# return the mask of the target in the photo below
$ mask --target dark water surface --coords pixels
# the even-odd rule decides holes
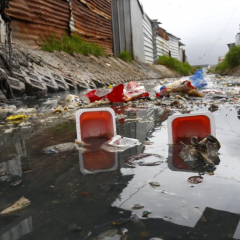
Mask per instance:
[[[5,216],[0,216],[0,240],[33,240],[100,239],[127,239],[131,240],[144,239],[207,239],[211,240],[226,239],[240,239],[240,124],[237,110],[233,107],[227,108],[223,106],[213,113],[215,117],[217,137],[222,146],[220,150],[220,162],[214,171],[214,175],[210,175],[202,171],[203,182],[199,184],[193,184],[187,181],[189,177],[198,176],[198,170],[192,170],[186,164],[177,162],[173,155],[172,146],[168,144],[167,117],[171,112],[154,107],[144,108],[115,108],[116,112],[125,114],[129,118],[137,117],[142,119],[137,122],[117,120],[117,131],[119,135],[137,139],[141,142],[148,140],[153,144],[140,145],[118,153],[107,152],[102,150],[82,153],[77,151],[67,152],[49,156],[41,154],[41,150],[45,147],[66,142],[73,142],[76,138],[75,122],[60,123],[46,128],[39,126],[33,129],[22,131],[18,130],[8,137],[2,137],[0,151],[0,172],[7,174],[0,177],[0,212],[23,196],[30,200],[31,204],[27,208]],[[158,166],[131,166],[125,163],[125,159],[139,153],[150,153],[162,155],[164,159]],[[142,204],[144,208],[136,210],[131,208],[136,204]],[[20,179],[22,183],[14,188],[11,183]],[[207,107],[203,106],[194,112],[207,111]],[[152,187],[149,182],[158,182],[160,187]],[[149,211],[148,217],[142,217],[144,211]],[[149,161],[157,161],[156,157],[152,156]],[[121,233],[127,231],[125,238]],[[78,227],[82,228],[81,232]]]

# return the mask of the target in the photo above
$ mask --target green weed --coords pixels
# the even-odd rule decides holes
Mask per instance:
[[[132,58],[130,53],[128,52],[130,51],[123,51],[119,56],[119,58],[123,60],[123,61],[130,62],[132,61]]]
[[[76,35],[72,36],[63,36],[59,41],[54,34],[45,39],[42,43],[41,46],[42,50],[50,52],[54,51],[62,51],[66,52],[70,54],[75,53],[79,53],[85,55],[104,56],[104,52],[103,48],[98,45],[94,43],[90,43],[83,41],[81,37]]]
[[[220,74],[222,74],[227,71],[230,70],[235,67],[239,65],[240,65],[240,46],[234,46],[234,47],[230,49],[225,58],[215,67],[215,71]]]
[[[182,75],[186,76],[191,75],[194,73],[192,66],[188,63],[183,63],[178,60],[175,59],[171,57],[165,56],[159,56],[158,61],[159,64],[164,65],[168,67],[174,71]]]

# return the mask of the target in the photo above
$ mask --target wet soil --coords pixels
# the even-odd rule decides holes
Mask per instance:
[[[240,178],[240,139],[239,108],[238,104],[231,104],[222,102],[214,112],[217,138],[221,144],[219,163],[210,174],[207,169],[191,168],[181,160],[168,142],[167,118],[173,114],[181,114],[180,110],[170,105],[155,106],[148,104],[141,106],[114,106],[115,113],[126,115],[129,119],[141,118],[137,121],[127,121],[123,119],[116,120],[118,135],[137,139],[141,142],[151,142],[151,144],[143,144],[118,153],[102,150],[86,152],[78,151],[67,152],[48,156],[40,153],[43,148],[60,143],[73,142],[76,138],[75,122],[56,122],[46,125],[37,125],[33,128],[18,130],[9,135],[1,135],[0,156],[0,172],[4,173],[0,178],[0,211],[8,207],[23,196],[32,202],[27,208],[8,215],[0,216],[0,239],[43,240],[47,239],[66,240],[85,239],[89,240],[100,239],[126,239],[130,240],[147,239],[212,239],[240,239],[240,194],[239,190]],[[151,162],[151,154],[156,154],[162,157],[159,165],[147,166],[137,164],[133,166],[126,164],[125,159],[142,153],[147,154],[148,158],[147,162]],[[207,112],[210,104],[197,100],[188,111],[194,113]],[[201,176],[202,182],[195,184],[188,179]],[[22,183],[14,187],[11,183],[22,179]],[[145,206],[140,209],[132,209],[137,203]],[[158,187],[151,186],[151,182],[160,183]],[[160,160],[153,155],[152,162]]]

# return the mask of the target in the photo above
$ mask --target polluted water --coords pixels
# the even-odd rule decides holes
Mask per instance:
[[[116,146],[104,146],[111,139],[107,136],[88,140],[84,143],[76,142],[77,136],[74,113],[59,106],[59,102],[66,97],[35,100],[20,100],[10,103],[19,109],[35,108],[38,113],[20,113],[30,117],[6,120],[11,113],[2,112],[0,124],[0,213],[7,209],[8,213],[0,215],[0,240],[17,239],[31,240],[56,239],[86,240],[107,239],[117,240],[124,239],[147,239],[197,239],[240,239],[240,207],[239,203],[240,165],[240,96],[236,83],[237,79],[229,77],[220,78],[213,75],[208,77],[214,87],[200,90],[204,97],[199,98],[186,96],[177,97],[173,96],[149,100],[139,100],[126,103],[115,103],[103,107],[110,107],[115,111],[116,135],[139,141],[128,148],[119,150]],[[206,162],[197,160],[192,162],[186,161],[180,157],[181,145],[176,149],[173,144],[169,143],[167,119],[171,116],[187,113],[204,113],[209,111],[214,115],[216,130],[216,139],[222,145],[219,149],[213,166],[206,166]],[[12,211],[20,199],[26,199],[22,206]],[[150,91],[156,84],[146,83],[146,90]],[[182,143],[190,146],[190,140]],[[64,151],[58,146],[65,146]],[[54,106],[59,110],[53,112]],[[14,111],[12,106],[9,111]],[[203,139],[198,139],[197,144]]]

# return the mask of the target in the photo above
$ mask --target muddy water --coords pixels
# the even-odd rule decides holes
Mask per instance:
[[[170,114],[178,114],[177,110],[171,111],[163,111],[156,107],[144,107],[140,108],[130,107],[114,107],[115,112],[125,115],[131,119],[137,117],[138,121],[117,120],[117,133],[123,136],[137,139],[146,143],[118,153],[103,150],[86,152],[72,151],[49,156],[41,154],[41,150],[45,147],[66,142],[72,142],[76,139],[75,122],[60,123],[57,125],[45,127],[38,126],[34,129],[15,132],[7,138],[1,139],[0,158],[0,172],[5,174],[0,177],[0,207],[1,211],[23,196],[31,201],[31,205],[20,211],[4,216],[0,216],[0,240],[17,239],[57,239],[115,239],[190,239],[240,239],[240,186],[240,126],[238,110],[233,106],[222,106],[216,111],[212,113],[215,117],[217,137],[222,146],[220,150],[220,161],[213,171],[214,175],[210,175],[203,169],[192,169],[182,161],[180,162],[172,148],[168,143],[167,119]],[[128,165],[124,160],[139,153],[150,153],[157,154],[163,157],[164,161],[155,166]],[[202,183],[193,184],[188,181],[188,177],[199,176],[199,172],[203,179]],[[203,104],[193,112],[207,112],[207,106]],[[11,183],[22,179],[21,185],[13,187]],[[142,209],[131,209],[136,204],[144,205]],[[154,156],[148,158],[147,162],[159,160]],[[157,187],[151,186],[149,182],[156,182],[161,185]],[[126,235],[121,233],[127,231]]]

